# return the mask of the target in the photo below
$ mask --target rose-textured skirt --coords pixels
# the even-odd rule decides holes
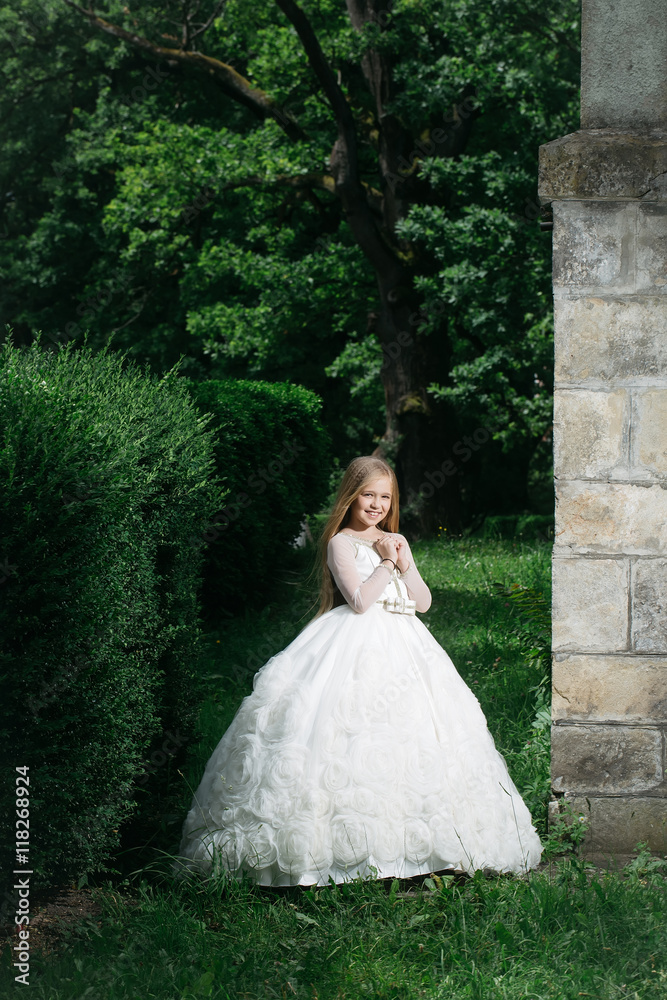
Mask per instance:
[[[530,816],[489,733],[479,702],[460,676],[449,657],[417,616],[388,613],[379,604],[360,616],[347,606],[333,609],[309,624],[289,646],[269,660],[255,676],[254,686],[210,758],[185,821],[180,849],[181,867],[214,874],[224,869],[238,876],[247,870],[260,885],[324,884],[356,877],[405,877],[448,868],[523,872],[540,862],[541,845]]]

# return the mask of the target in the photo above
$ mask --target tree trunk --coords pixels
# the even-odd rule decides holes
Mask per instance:
[[[448,127],[437,129],[438,142],[414,137],[397,117],[385,110],[394,96],[392,56],[380,47],[364,52],[360,66],[376,107],[373,132],[376,136],[381,196],[362,180],[358,163],[357,126],[348,100],[326,58],[310,21],[296,0],[274,0],[295,29],[335,119],[339,133],[330,155],[331,177],[319,181],[337,196],[356,240],[376,273],[380,305],[374,328],[383,350],[382,379],[386,404],[386,429],[378,451],[394,460],[403,500],[412,529],[426,534],[440,525],[456,530],[460,523],[460,493],[457,472],[443,473],[443,462],[452,464],[457,437],[456,418],[451,408],[428,399],[427,386],[431,381],[447,382],[451,349],[444,315],[428,335],[418,334],[423,317],[414,285],[413,248],[397,236],[397,224],[407,216],[410,206],[431,198],[430,188],[420,178],[414,161],[426,155],[455,156],[464,150],[475,113],[457,108]],[[95,28],[163,61],[175,60],[186,68],[211,75],[231,98],[263,118],[271,115],[290,138],[297,141],[305,136],[296,122],[228,64],[193,50],[169,49],[111,23],[72,0],[64,0]],[[393,0],[346,0],[350,21],[357,31],[372,22],[383,31],[389,26]],[[317,185],[313,177],[286,178],[288,183]],[[260,178],[247,178],[243,184],[255,183]]]
[[[440,526],[457,531],[460,526],[460,495],[458,474],[443,475],[441,468],[457,438],[455,416],[445,405],[429,398],[426,390],[429,383],[446,374],[451,353],[445,318],[441,318],[435,330],[427,336],[419,334],[419,329],[426,319],[410,280],[411,274],[378,274],[378,285],[381,307],[376,329],[383,351],[382,378],[385,396],[386,420],[385,432],[377,452],[394,458],[406,523],[411,531],[429,535]]]
[[[459,530],[461,504],[458,473],[444,475],[441,466],[450,457],[457,438],[455,416],[450,407],[428,398],[427,387],[433,381],[446,381],[452,352],[444,314],[429,335],[418,335],[425,319],[414,286],[414,272],[407,262],[412,256],[412,247],[397,236],[397,224],[406,217],[412,204],[420,201],[426,186],[409,166],[429,148],[429,143],[416,144],[416,139],[393,114],[384,111],[394,95],[392,57],[384,50],[369,50],[362,57],[362,70],[375,104],[378,160],[382,189],[379,217],[372,218],[373,227],[380,230],[384,254],[366,253],[375,270],[381,307],[375,327],[383,352],[382,378],[386,405],[386,429],[378,451],[393,458],[410,528],[421,533],[431,533],[440,526]],[[369,21],[386,29],[393,0],[346,0],[352,26],[361,31]],[[464,149],[472,122],[460,118],[437,149],[440,155],[455,155]],[[348,220],[363,250],[369,242],[364,232],[369,220],[348,212]]]

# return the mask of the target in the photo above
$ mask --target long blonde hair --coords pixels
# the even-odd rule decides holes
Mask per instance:
[[[327,521],[319,542],[318,566],[320,603],[315,618],[336,606],[345,603],[344,599],[336,586],[327,564],[327,549],[329,540],[349,523],[351,503],[374,481],[385,475],[391,482],[391,498],[389,510],[378,526],[382,529],[391,532],[397,532],[399,524],[399,497],[397,480],[394,471],[383,459],[372,456],[362,456],[353,460],[346,469],[335,499],[332,512]]]

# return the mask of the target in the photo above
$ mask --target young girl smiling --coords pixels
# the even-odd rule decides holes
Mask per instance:
[[[539,862],[542,848],[529,814],[490,735],[479,703],[439,644],[415,614],[429,609],[432,597],[416,566],[406,539],[398,533],[398,488],[392,468],[379,458],[355,458],[346,471],[321,539],[321,584],[319,612],[288,647],[269,660],[255,676],[252,693],[244,699],[234,719],[211,756],[184,823],[180,854],[186,868],[240,875],[246,870],[261,885],[323,884],[358,877],[406,877],[449,869],[525,872]]]

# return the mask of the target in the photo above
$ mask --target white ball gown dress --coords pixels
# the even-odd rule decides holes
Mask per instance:
[[[540,861],[541,845],[527,809],[495,747],[478,700],[459,675],[453,662],[414,612],[428,610],[431,596],[405,544],[410,565],[404,574],[389,571],[370,541],[341,531],[328,543],[328,565],[345,602],[310,622],[290,645],[273,657],[256,673],[252,689],[208,761],[183,826],[179,868],[214,875],[225,870],[238,877],[246,870],[261,885],[321,885],[359,877],[408,877],[447,869],[525,872]]]

